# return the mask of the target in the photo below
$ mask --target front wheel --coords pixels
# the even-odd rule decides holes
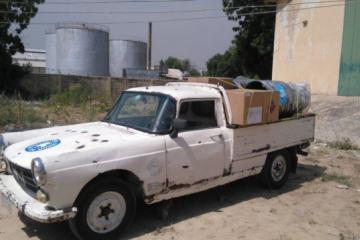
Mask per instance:
[[[274,189],[278,189],[282,187],[286,182],[288,178],[290,171],[290,157],[289,153],[285,150],[281,150],[273,153],[270,153],[267,158],[267,159],[260,176],[261,180],[262,183],[269,188]]]
[[[103,239],[118,239],[123,231],[128,227],[135,217],[136,209],[136,200],[135,196],[131,190],[123,181],[115,179],[110,180],[103,180],[96,183],[91,186],[84,191],[76,202],[78,212],[75,218],[69,221],[71,230],[80,239],[98,240]]]

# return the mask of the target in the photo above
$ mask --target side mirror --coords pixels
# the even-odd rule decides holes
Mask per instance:
[[[171,138],[177,138],[178,136],[178,132],[186,128],[187,124],[187,120],[176,118],[175,120],[174,118],[173,125],[173,130],[170,135]]]

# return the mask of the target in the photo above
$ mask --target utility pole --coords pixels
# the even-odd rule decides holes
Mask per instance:
[[[148,35],[147,52],[147,70],[151,70],[152,64],[152,22],[149,22],[148,29]]]

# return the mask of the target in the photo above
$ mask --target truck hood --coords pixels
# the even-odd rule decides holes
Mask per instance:
[[[101,161],[106,158],[110,151],[113,155],[127,147],[134,146],[145,139],[150,138],[155,136],[119,126],[103,122],[92,123],[73,125],[44,129],[39,130],[40,135],[30,139],[12,144],[5,150],[4,154],[7,159],[17,165],[29,169],[31,168],[31,161],[35,158],[41,158],[43,161],[47,170],[51,169],[55,170],[60,168],[69,167],[80,164],[85,164],[89,161]],[[76,163],[73,161],[79,161]]]

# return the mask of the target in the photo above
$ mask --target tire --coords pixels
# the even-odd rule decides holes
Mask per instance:
[[[267,158],[265,165],[260,175],[260,179],[263,185],[271,189],[278,189],[282,187],[286,182],[289,176],[291,166],[290,157],[289,153],[285,150],[281,150],[273,153],[270,153]]]
[[[106,240],[118,239],[123,231],[131,224],[135,217],[136,211],[136,197],[129,187],[122,181],[118,179],[110,179],[108,180],[101,180],[87,188],[81,194],[75,204],[78,210],[78,212],[75,218],[70,220],[69,223],[71,230],[78,239],[91,240],[99,240],[108,239]]]

